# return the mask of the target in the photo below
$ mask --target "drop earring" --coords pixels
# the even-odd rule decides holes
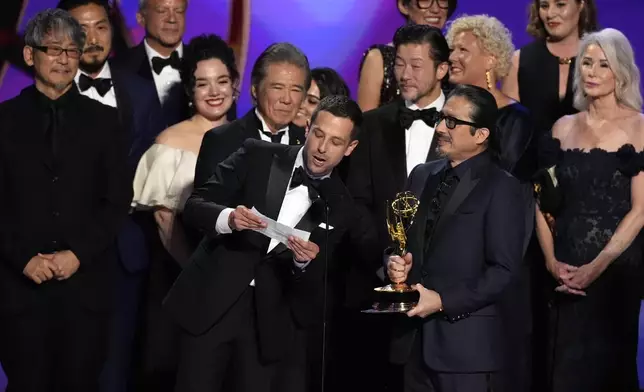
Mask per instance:
[[[487,88],[491,91],[493,87],[491,77],[491,73],[488,69],[486,72],[486,76]]]

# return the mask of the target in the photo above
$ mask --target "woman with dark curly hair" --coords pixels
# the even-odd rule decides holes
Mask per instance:
[[[236,99],[239,76],[232,49],[217,35],[202,35],[192,39],[184,51],[181,73],[182,83],[189,100],[192,117],[164,130],[139,161],[134,180],[134,195],[132,206],[147,216],[144,223],[149,252],[150,266],[143,316],[144,322],[142,337],[141,366],[138,382],[140,390],[172,390],[176,365],[177,344],[175,327],[160,307],[163,299],[193,250],[198,237],[187,232],[180,219],[181,211],[192,190],[197,158],[203,136],[208,130],[228,122],[227,114]]]
[[[556,121],[563,116],[578,112],[573,106],[572,73],[582,36],[597,29],[597,12],[594,0],[532,0],[530,7],[530,21],[526,31],[536,40],[513,53],[512,66],[508,75],[504,80],[502,89],[505,94],[521,102],[533,115],[537,132],[548,132]]]
[[[364,53],[361,65],[357,101],[363,111],[374,109],[390,102],[400,95],[394,74],[395,49],[391,44],[377,44],[372,46]],[[456,10],[458,0],[396,0],[399,12],[404,16],[408,23],[429,25],[442,29]]]

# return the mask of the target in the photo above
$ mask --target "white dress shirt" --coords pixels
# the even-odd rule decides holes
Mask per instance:
[[[255,114],[259,119],[262,125],[262,129],[258,130],[260,138],[264,141],[271,142],[271,138],[263,132],[270,132],[270,129],[265,121],[263,117],[257,109],[255,109]],[[289,144],[289,127],[288,125],[280,130],[279,129],[277,133],[284,131],[280,143],[287,145]]]
[[[81,94],[99,102],[106,105],[116,108],[117,104],[115,93],[113,84],[107,93],[102,97],[95,88],[91,87],[85,91],[80,91],[79,81],[81,74],[84,74],[91,78],[88,74],[78,69],[75,79],[76,84],[78,87]],[[108,61],[106,62],[100,72],[95,78],[100,78],[111,79],[111,73]]]
[[[422,120],[415,120],[409,128],[405,130],[406,148],[406,158],[407,176],[419,164],[425,163],[430,149],[432,140],[435,134],[435,129],[427,124]],[[445,102],[445,97],[442,90],[440,96],[433,102],[424,108],[420,108],[415,104],[409,102],[405,102],[407,108],[411,110],[421,110],[435,108],[439,111],[441,111]]]
[[[306,213],[311,206],[312,202],[309,197],[308,189],[304,184],[289,190],[291,180],[289,179],[287,190],[279,211],[277,222],[278,222],[290,227],[295,227]],[[228,224],[228,220],[233,208],[226,208],[218,216],[215,229],[218,234],[227,234],[233,232]],[[303,149],[299,149],[291,174],[291,178],[296,168],[303,166]],[[279,243],[277,240],[271,239],[267,250],[267,254],[274,249]],[[300,263],[294,260],[294,264],[298,267],[303,269],[307,266],[309,262]],[[250,283],[251,287],[255,285],[254,278]],[[321,178],[328,178],[330,174]]]
[[[160,54],[155,50],[149,46],[146,39],[144,39],[144,46],[153,78],[160,102],[164,102],[171,87],[176,83],[181,83],[180,71],[170,66],[164,67],[160,74],[156,74],[152,68],[152,59],[155,57],[159,57],[165,59],[169,58],[171,56],[164,56]],[[183,43],[180,43],[176,50],[181,59],[183,55]]]

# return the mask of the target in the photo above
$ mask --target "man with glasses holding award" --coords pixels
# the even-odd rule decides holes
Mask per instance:
[[[501,297],[518,270],[523,254],[523,245],[527,235],[525,221],[527,213],[519,181],[496,165],[496,146],[495,123],[498,109],[493,96],[486,89],[460,84],[451,93],[438,117],[436,128],[439,150],[443,159],[417,166],[409,176],[405,197],[409,200],[413,194],[418,198],[418,207],[411,224],[405,232],[405,252],[397,252],[399,240],[384,263],[391,285],[378,289],[380,302],[375,310],[382,310],[388,294],[390,306],[384,310],[405,312],[408,317],[400,318],[395,325],[391,348],[391,362],[404,365],[404,391],[469,392],[499,391],[503,384],[503,361],[504,327],[500,309]],[[411,300],[413,307],[399,306],[401,292],[406,295],[405,284],[417,292],[417,296]],[[400,194],[392,205],[409,205],[400,201]]]
[[[3,208],[0,214],[0,360],[8,378],[8,391],[55,391],[78,392],[98,391],[98,382],[106,347],[105,326],[112,297],[109,288],[113,285],[112,272],[116,264],[114,243],[120,226],[128,212],[132,192],[127,173],[127,154],[116,110],[81,95],[73,84],[85,39],[81,26],[65,10],[50,9],[37,14],[28,24],[25,31],[24,61],[34,70],[35,84],[24,89],[16,98],[0,103],[0,183],[3,187],[0,198]]]

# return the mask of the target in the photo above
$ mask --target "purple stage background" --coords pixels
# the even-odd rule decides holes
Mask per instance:
[[[308,56],[312,67],[329,66],[339,71],[348,83],[354,96],[357,89],[358,68],[363,51],[372,43],[389,43],[397,27],[403,23],[392,0],[252,0],[250,42],[239,107],[240,115],[250,108],[249,77],[252,64],[263,49],[273,42],[289,41],[301,48]],[[644,69],[644,30],[641,25],[644,12],[644,0],[597,0],[601,26],[617,28],[627,35],[635,48],[639,66]],[[486,13],[497,17],[513,32],[515,45],[519,47],[531,41],[525,32],[528,0],[461,0],[456,14],[475,14]],[[235,0],[191,0],[188,15],[186,40],[203,32],[212,32],[227,37],[230,2]],[[0,90],[0,101],[10,98],[18,94],[20,90],[32,82],[25,75],[11,68],[7,72]],[[138,0],[122,0],[121,4],[128,23],[137,39],[142,37],[142,29],[136,25],[135,16]],[[21,26],[21,30],[29,18],[42,9],[55,6],[58,0],[29,0]],[[639,352],[640,364],[640,379],[644,379],[644,349]],[[6,381],[0,371],[0,391],[4,390]],[[640,336],[644,339],[644,323],[640,323]]]

